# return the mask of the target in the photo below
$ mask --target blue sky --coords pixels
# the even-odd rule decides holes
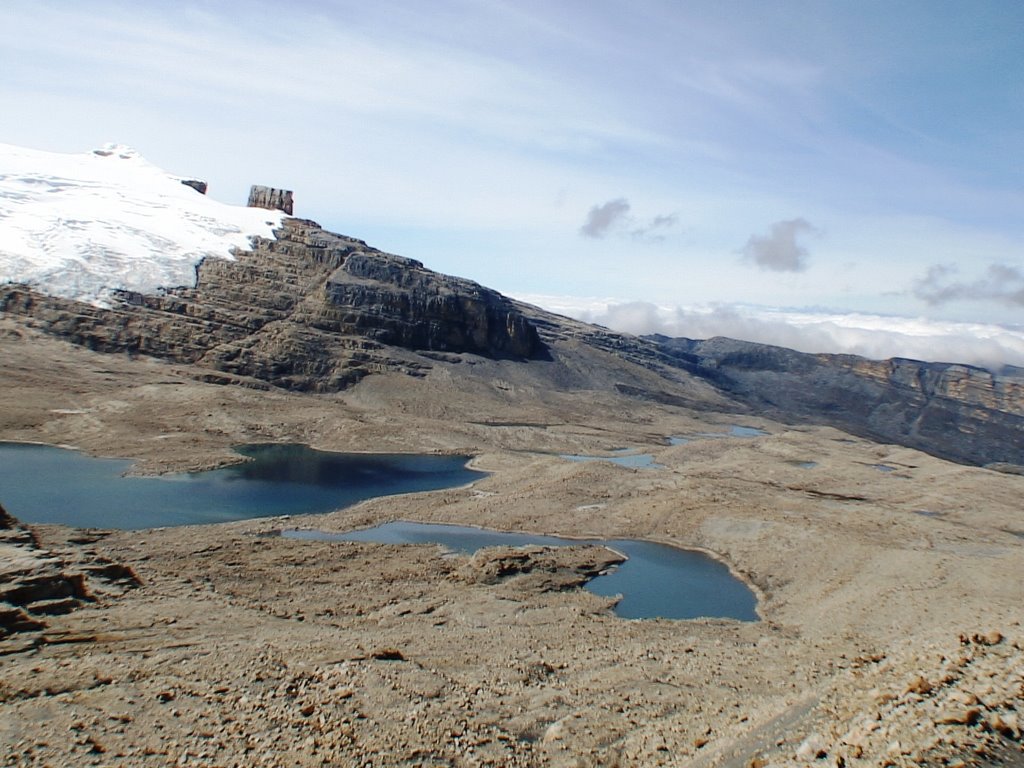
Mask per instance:
[[[945,327],[926,347],[859,348],[835,334],[809,345],[949,360],[982,327],[1004,326],[1015,346],[988,355],[1024,365],[1024,5],[1015,0],[947,2],[580,2],[221,2],[135,3],[34,1],[0,6],[5,42],[0,51],[0,141],[41,149],[78,153],[112,140],[128,144],[168,171],[204,177],[217,200],[242,203],[252,182],[294,188],[298,214],[441,270],[634,331],[661,330],[692,336],[742,331],[725,320],[740,313],[764,333],[743,326],[747,335],[767,342],[784,318],[886,316],[912,337]],[[644,309],[623,326],[621,306]],[[872,321],[871,333],[886,334],[885,324]]]

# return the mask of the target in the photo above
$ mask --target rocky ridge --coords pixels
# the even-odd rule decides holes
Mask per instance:
[[[978,367],[947,363],[931,363],[899,358],[878,361],[850,355],[800,353],[790,349],[723,338],[702,341],[654,336],[649,339],[687,370],[710,381],[728,395],[758,413],[791,422],[825,424],[865,437],[915,448],[955,461],[984,465],[1000,463],[1011,466],[994,467],[1012,471],[1024,464],[1024,377],[1011,370],[999,375]]]
[[[94,350],[146,355],[199,366],[210,380],[304,391],[338,391],[371,373],[393,370],[420,375],[430,360],[414,353],[468,353],[498,358],[532,359],[544,355],[544,346],[531,324],[511,301],[470,281],[426,271],[421,263],[372,249],[362,241],[326,232],[314,222],[288,217],[274,239],[254,238],[252,250],[236,252],[236,260],[204,259],[197,268],[196,286],[172,288],[159,295],[120,292],[120,303],[108,309],[43,294],[17,283],[0,286],[0,312],[23,319],[28,324]]]
[[[254,237],[249,251],[236,251],[234,260],[207,258],[196,267],[196,284],[149,294],[121,291],[108,308],[45,295],[23,284],[0,284],[0,312],[25,324],[93,350],[150,356],[193,366],[195,377],[208,382],[309,392],[340,392],[373,373],[399,372],[420,378],[439,366],[460,377],[473,377],[472,363],[479,359],[533,362],[527,375],[556,391],[599,388],[632,398],[669,405],[759,414],[790,423],[826,424],[869,438],[917,448],[947,459],[1019,472],[1024,464],[1024,377],[1010,373],[998,375],[970,366],[902,360],[873,361],[849,355],[811,355],[771,346],[720,338],[703,341],[632,336],[562,317],[508,298],[471,281],[430,271],[421,262],[376,250],[360,240],[326,231],[314,222],[287,216],[273,238]],[[290,201],[287,191],[256,187],[253,204],[281,207]]]

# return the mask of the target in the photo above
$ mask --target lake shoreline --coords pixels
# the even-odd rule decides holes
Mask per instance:
[[[93,455],[134,455],[140,473],[220,465],[235,443],[299,442],[339,451],[464,453],[493,474],[466,487],[380,498],[312,518],[290,517],[286,523],[345,530],[395,518],[609,538],[651,538],[719,553],[759,589],[761,621],[624,621],[611,614],[608,601],[583,590],[562,591],[549,570],[490,583],[429,549],[292,541],[264,534],[283,521],[268,519],[139,531],[77,531],[49,525],[32,526],[53,563],[83,572],[94,599],[67,613],[41,615],[45,628],[0,639],[0,742],[54,764],[162,764],[213,750],[219,762],[247,764],[254,744],[283,764],[300,765],[313,756],[340,764],[412,760],[418,755],[526,768],[587,762],[714,764],[761,759],[787,765],[807,740],[850,765],[951,761],[989,743],[997,732],[934,720],[974,688],[991,686],[981,717],[1010,715],[1005,696],[1023,667],[1019,584],[1024,548],[1018,535],[1023,478],[945,462],[925,454],[819,427],[786,425],[731,412],[697,411],[605,391],[531,390],[528,366],[512,391],[490,385],[509,376],[504,363],[477,359],[456,390],[441,361],[426,378],[374,375],[344,394],[321,396],[206,384],[192,367],[87,352],[20,328],[0,337],[0,349],[18,364],[0,368],[0,439],[76,445]],[[540,453],[598,454],[625,445],[641,447],[668,470],[634,471],[598,462],[554,462]],[[770,432],[753,440],[701,440],[665,447],[662,436],[719,432],[737,422]],[[110,562],[135,572],[140,586],[111,592],[101,574]],[[919,677],[932,687],[927,694],[906,691]],[[880,726],[872,732],[856,731],[866,717]],[[816,460],[813,472],[789,462]],[[906,468],[885,474],[874,463]]]

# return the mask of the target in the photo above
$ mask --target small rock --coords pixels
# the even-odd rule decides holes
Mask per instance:
[[[823,739],[817,734],[811,734],[800,744],[796,751],[795,755],[797,759],[805,762],[809,762],[826,757],[828,753]]]
[[[1016,714],[1001,715],[997,713],[992,713],[987,720],[988,727],[993,731],[1007,738],[1014,739],[1019,739],[1021,735]]]
[[[993,630],[983,635],[977,633],[972,638],[975,644],[991,646],[1000,644],[1004,638],[1001,632]]]
[[[546,730],[542,739],[543,743],[548,744],[563,738],[565,729],[561,722],[554,722]]]
[[[904,689],[903,694],[912,693],[923,695],[930,693],[933,689],[932,684],[922,676],[918,675],[910,681]]]
[[[963,691],[956,691],[949,697],[953,700],[968,707],[980,704],[980,699],[974,693]]]
[[[980,720],[981,714],[981,710],[975,707],[945,710],[936,717],[934,722],[937,724],[949,724],[972,725]]]

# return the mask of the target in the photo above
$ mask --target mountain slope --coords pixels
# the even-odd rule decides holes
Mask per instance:
[[[723,392],[765,416],[803,423],[826,424],[870,439],[913,447],[950,460],[981,464],[1003,463],[1024,464],[1024,378],[1008,373],[997,375],[978,367],[900,359],[875,361],[852,355],[808,354],[773,346],[720,338],[701,341],[656,336],[651,338],[665,353],[676,357],[678,364],[711,381]]]
[[[395,373],[424,377],[436,370],[467,381],[496,375],[485,361],[506,361],[500,377],[533,392],[591,390],[678,407],[762,414],[781,421],[832,425],[865,437],[902,444],[961,462],[1024,465],[1024,383],[969,367],[900,360],[877,362],[851,356],[802,354],[780,348],[720,338],[702,342],[661,337],[639,338],[565,318],[508,298],[470,281],[433,272],[416,261],[380,251],[359,240],[325,231],[314,222],[263,209],[220,205],[195,190],[201,184],[165,174],[123,148],[83,157],[24,153],[5,147],[0,160],[0,199],[6,213],[0,220],[0,312],[24,324],[98,351],[135,353],[190,365],[199,380],[317,392],[339,392],[372,374]],[[82,200],[91,200],[93,219],[86,220]]]

